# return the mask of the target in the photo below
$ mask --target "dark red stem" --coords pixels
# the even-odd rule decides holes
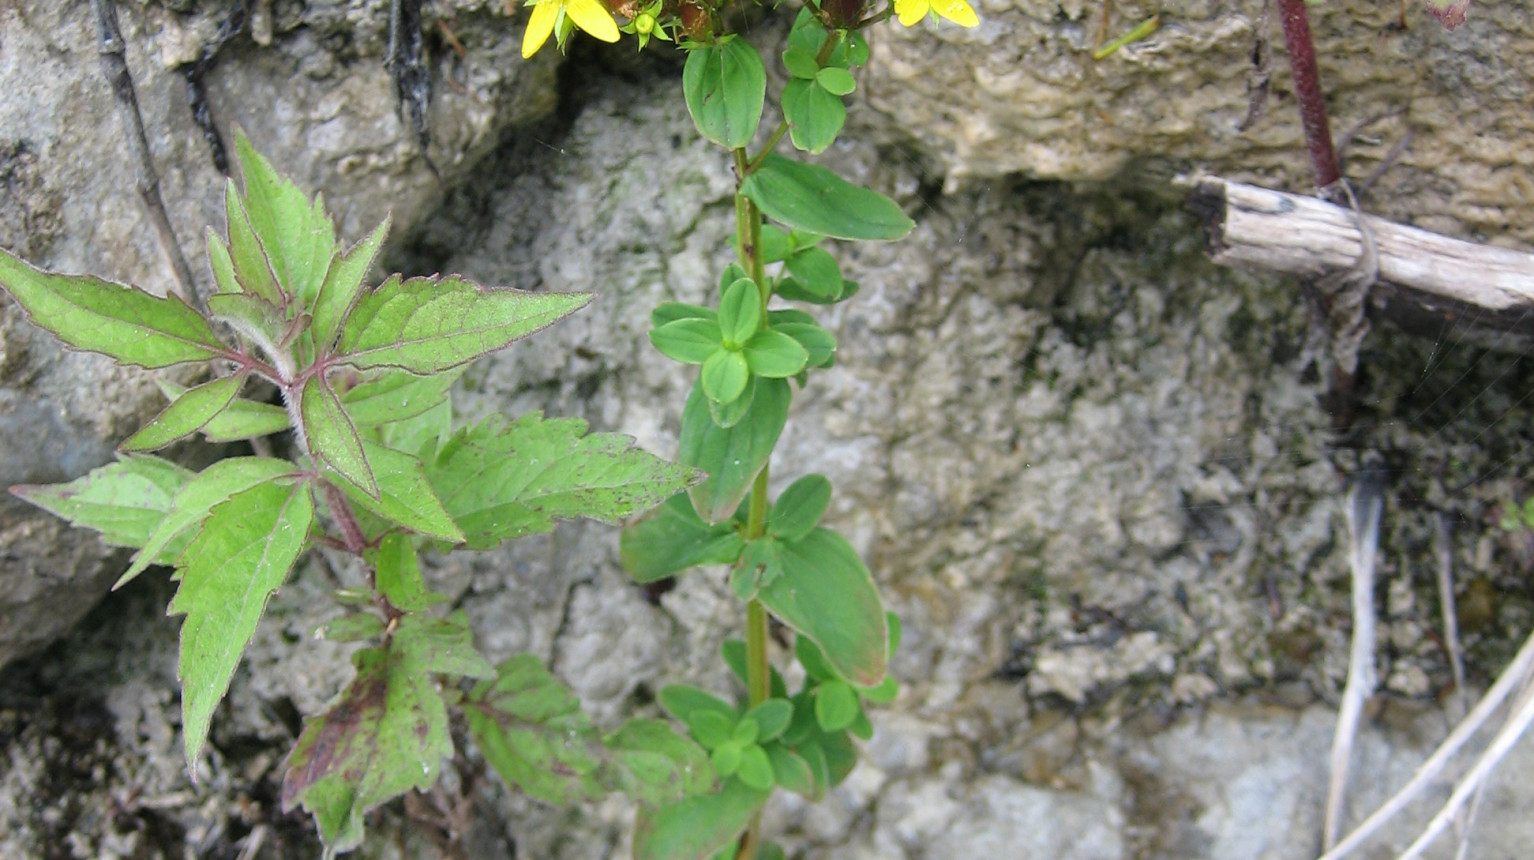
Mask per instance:
[[[1341,173],[1333,145],[1328,119],[1320,84],[1314,48],[1304,0],[1278,0],[1282,24],[1307,147],[1313,166],[1318,187],[1326,190],[1340,179]]]

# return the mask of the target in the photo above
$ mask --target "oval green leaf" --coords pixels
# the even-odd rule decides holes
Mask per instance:
[[[834,142],[845,123],[846,109],[841,98],[832,94],[812,80],[796,78],[785,84],[781,102],[784,114],[790,125],[791,140],[798,149],[812,153],[822,152]]]
[[[767,215],[792,228],[805,230],[834,238],[876,240],[894,240],[905,236],[915,226],[895,202],[881,194],[849,183],[822,167],[796,162],[781,156],[769,155],[756,171],[746,176],[740,190]]]
[[[140,452],[156,450],[195,433],[231,404],[243,381],[243,376],[235,375],[216,379],[186,391],[176,399],[151,422],[122,443],[122,450]]]
[[[701,364],[720,349],[722,337],[720,325],[709,319],[692,317],[674,320],[651,330],[648,335],[653,346],[664,355],[676,361],[686,364]]]
[[[719,523],[729,519],[745,495],[756,475],[767,462],[785,423],[792,395],[788,383],[781,380],[760,379],[748,413],[734,427],[722,428],[715,424],[709,413],[708,399],[700,383],[695,385],[684,409],[678,455],[681,462],[705,471],[709,477],[689,490],[693,504],[700,517],[707,523]]]
[[[751,376],[747,359],[739,350],[718,349],[703,362],[700,379],[703,389],[709,398],[722,404],[731,403],[742,395]]]
[[[767,533],[784,540],[795,541],[803,538],[816,526],[828,507],[832,488],[829,479],[817,474],[810,474],[797,480],[781,494],[770,510],[766,525]]]
[[[707,139],[721,146],[732,149],[746,146],[755,134],[763,109],[766,81],[765,66],[754,48],[746,41],[737,37],[725,37],[719,43],[690,50],[683,72],[684,97],[689,111],[700,133]]]
[[[748,368],[753,375],[766,378],[787,378],[799,373],[806,367],[809,357],[807,350],[795,339],[787,334],[770,329],[758,332],[745,346],[744,353]]]
[[[759,598],[775,615],[798,632],[815,641],[836,673],[859,687],[873,687],[882,682],[886,671],[888,630],[885,612],[871,575],[852,546],[838,534],[825,528],[816,528],[798,541],[783,541],[780,556],[784,573],[759,591]]]

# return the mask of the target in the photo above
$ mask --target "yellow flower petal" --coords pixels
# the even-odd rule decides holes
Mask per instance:
[[[523,40],[522,53],[524,59],[531,57],[544,45],[553,31],[560,7],[558,0],[539,0],[530,16]]]
[[[899,22],[906,27],[911,27],[925,18],[930,8],[929,0],[895,0],[895,9]]]
[[[617,42],[620,37],[618,28],[610,12],[599,0],[565,0],[564,5],[566,13],[579,28],[602,41]]]
[[[978,26],[978,16],[966,0],[930,0],[932,6],[939,16],[967,28],[972,28]]]

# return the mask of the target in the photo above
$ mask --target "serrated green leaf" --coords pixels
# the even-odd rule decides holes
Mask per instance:
[[[856,81],[852,74],[845,69],[834,66],[820,69],[814,77],[816,84],[834,96],[841,97],[852,93],[856,87]]]
[[[24,308],[31,323],[49,331],[72,348],[108,355],[121,363],[153,369],[214,358],[226,352],[205,318],[176,297],[161,298],[134,287],[113,283],[88,275],[62,275],[38,269],[0,249],[0,285]]]
[[[760,290],[751,278],[739,278],[722,293],[718,318],[724,346],[732,349],[744,345],[759,330],[762,320],[762,302]]]
[[[834,142],[845,124],[846,114],[845,104],[840,97],[829,92],[815,81],[796,77],[785,84],[781,101],[782,110],[790,126],[790,136],[795,148],[812,153],[821,153]],[[823,73],[840,69],[821,69]]]
[[[437,782],[443,761],[454,754],[446,706],[431,674],[430,657],[396,635],[386,648],[361,650],[353,658],[358,673],[330,711],[308,721],[289,759],[282,786],[282,809],[289,812],[300,803],[314,816],[328,855],[351,850],[362,844],[365,814],[409,790],[427,791]]]
[[[649,583],[703,564],[728,564],[735,561],[744,545],[731,521],[708,526],[699,518],[688,497],[679,493],[641,519],[624,529],[620,539],[620,559],[625,570],[639,583]]]
[[[683,364],[701,364],[721,348],[722,334],[718,323],[710,319],[692,317],[677,319],[650,330],[649,337],[653,346],[664,355]]]
[[[393,606],[406,612],[421,612],[449,598],[445,595],[427,591],[420,569],[415,549],[410,539],[400,533],[390,533],[383,538],[378,548],[375,566],[376,588]]]
[[[325,624],[317,632],[319,638],[334,642],[348,642],[361,641],[375,638],[383,633],[386,627],[383,621],[378,615],[366,611],[348,613]]]
[[[769,512],[766,527],[767,533],[784,540],[794,541],[804,537],[817,525],[829,504],[832,488],[829,480],[820,475],[812,474],[799,478],[779,496]]]
[[[386,368],[372,378],[360,382],[341,395],[341,400],[354,423],[360,426],[371,426],[406,420],[421,415],[446,400],[452,387],[461,376],[465,368],[461,366],[440,373],[424,376],[393,368]]]
[[[139,452],[156,450],[195,433],[204,427],[233,402],[243,382],[243,376],[237,375],[218,378],[190,389],[177,398],[154,419],[122,443],[122,450]]]
[[[289,428],[290,424],[286,410],[274,404],[257,402],[237,397],[221,412],[208,421],[202,428],[203,437],[212,442],[228,442],[254,438],[280,432]],[[156,384],[168,399],[176,400],[187,390],[183,387],[162,379],[157,379]]]
[[[350,479],[338,473],[336,482],[348,496],[371,512],[422,535],[452,543],[462,542],[466,537],[435,492],[419,459],[409,454],[366,440],[360,442],[378,489],[378,496],[372,496]]]
[[[743,39],[728,35],[718,42],[690,50],[682,73],[685,102],[699,132],[708,140],[729,149],[747,146],[755,134],[764,105],[766,77],[764,64],[753,47]]]
[[[323,198],[319,195],[312,201],[291,182],[277,174],[268,161],[258,153],[244,133],[236,128],[235,148],[244,184],[244,200],[251,225],[271,263],[271,269],[287,294],[297,299],[300,309],[314,309],[315,300],[335,252],[334,226],[324,211]]]
[[[339,332],[342,322],[361,294],[363,281],[389,229],[391,218],[387,216],[370,235],[331,262],[317,293],[313,307],[313,330],[315,345],[322,350],[327,349]]]
[[[343,326],[335,360],[361,369],[389,366],[420,374],[438,373],[501,349],[582,308],[593,298],[592,294],[533,293],[506,288],[486,289],[454,275],[438,279],[413,279],[401,282],[396,276],[360,298]]]
[[[700,469],[709,476],[689,491],[694,507],[705,522],[718,523],[729,519],[744,497],[756,475],[767,462],[786,421],[791,395],[788,384],[780,380],[759,380],[748,414],[731,428],[720,428],[712,421],[701,383],[695,385],[684,409],[678,457],[682,462]]]
[[[839,679],[829,679],[824,681],[815,689],[815,712],[817,721],[824,732],[833,732],[841,730],[851,725],[860,712],[857,695],[849,684]]]
[[[612,757],[611,765],[603,769],[604,784],[641,804],[656,806],[713,790],[718,782],[706,753],[692,741],[677,734],[663,720],[633,719],[621,726],[619,730],[604,737],[603,742]]]
[[[178,487],[165,511],[157,518],[130,567],[113,586],[114,591],[134,578],[152,563],[164,563],[167,552],[180,537],[187,536],[208,517],[214,507],[251,488],[297,472],[293,463],[273,458],[241,457],[220,460],[194,476],[187,472],[187,479]]]
[[[753,707],[745,713],[745,718],[753,721],[758,727],[759,732],[755,742],[764,743],[777,739],[787,728],[793,716],[793,705],[785,698],[771,698]]]
[[[886,670],[888,633],[885,613],[873,579],[854,549],[838,534],[826,528],[816,528],[799,541],[783,541],[781,556],[784,574],[762,588],[758,598],[784,623],[817,642],[828,662],[840,676],[862,688],[873,687],[882,682]]]
[[[742,396],[751,377],[748,363],[741,351],[721,349],[712,354],[702,365],[700,376],[700,383],[703,390],[709,398],[722,404],[728,404]]]
[[[452,432],[453,413],[450,399],[444,397],[440,402],[420,414],[401,421],[379,425],[377,431],[380,441],[389,447],[414,454],[424,463],[435,460],[437,451],[443,446]]]
[[[233,179],[225,183],[225,202],[230,254],[238,286],[242,292],[256,296],[285,309],[292,304],[279,285],[266,250],[262,246],[251,223],[249,214],[236,189]]]
[[[534,412],[508,425],[494,417],[454,434],[426,469],[427,477],[455,522],[465,532],[469,549],[487,549],[505,540],[550,530],[555,519],[586,518],[615,523],[660,503],[697,480],[697,472],[635,448],[631,438],[614,434],[586,434],[586,423],[578,419],[547,419]]]
[[[881,194],[849,183],[824,168],[769,154],[757,169],[743,180],[739,190],[757,205],[763,213],[792,228],[806,230],[830,237],[847,239],[890,240],[902,238],[915,226],[895,202]]]
[[[597,772],[602,764],[603,749],[601,739],[575,696],[530,655],[520,655],[498,666],[496,680],[477,684],[464,706],[471,732],[486,760],[509,785],[517,786],[534,797],[558,805],[598,798],[604,792]]]
[[[497,671],[473,646],[473,633],[466,612],[460,610],[444,618],[435,618],[417,613],[408,613],[400,618],[393,637],[393,648],[404,654],[411,665],[418,666],[421,671],[477,679],[493,679],[498,677]]]
[[[798,285],[822,299],[834,301],[841,295],[843,282],[838,264],[829,252],[820,247],[810,247],[797,251],[787,260],[785,267],[793,276]]]
[[[804,370],[808,363],[809,357],[808,351],[795,339],[787,334],[770,329],[764,329],[756,334],[745,346],[743,352],[748,368],[753,376],[765,378],[785,378],[793,376]]]
[[[693,797],[638,816],[633,851],[635,860],[708,860],[715,852],[732,843],[766,801],[770,794],[749,787],[736,778],[725,782],[719,793]]]
[[[179,677],[182,682],[183,731],[188,765],[194,768],[207,734],[211,714],[224,693],[271,594],[282,584],[303,548],[313,521],[313,506],[308,487],[302,483],[289,486],[263,482],[214,506],[184,554],[178,591],[170,605],[169,614],[186,616],[181,631]]]
[[[145,455],[122,455],[118,461],[98,468],[71,482],[51,485],[20,485],[9,488],[14,495],[78,526],[97,530],[105,543],[118,546],[143,547],[156,527],[171,509],[175,493],[194,476],[192,472],[168,461]]]
[[[240,291],[228,245],[210,226],[204,229],[210,270],[214,277],[214,282],[218,293],[232,294]]]
[[[380,490],[357,431],[338,397],[322,376],[317,375],[309,378],[302,387],[299,398],[299,413],[310,452],[319,460],[372,499],[380,499]]]
[[[224,322],[259,345],[270,355],[275,355],[289,334],[290,322],[283,311],[260,296],[243,293],[216,293],[208,298],[209,313],[217,320]]]

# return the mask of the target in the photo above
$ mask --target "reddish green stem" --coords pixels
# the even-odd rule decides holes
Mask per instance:
[[[1328,117],[1320,85],[1313,41],[1304,0],[1278,0],[1282,24],[1307,147],[1312,163],[1318,187],[1325,189],[1335,184],[1341,175],[1329,127]]]

